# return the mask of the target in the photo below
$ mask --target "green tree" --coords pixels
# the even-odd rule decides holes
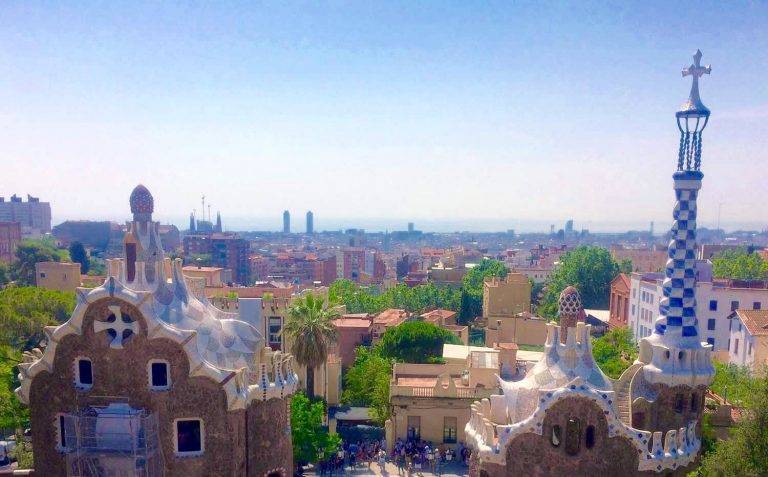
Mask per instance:
[[[550,275],[546,284],[546,291],[538,309],[538,313],[545,317],[553,319],[557,317],[559,294],[569,285],[575,286],[580,293],[584,308],[608,309],[610,290],[610,282],[619,272],[619,265],[611,256],[608,250],[601,247],[587,246],[581,246],[563,254],[560,258],[560,262]]]
[[[11,280],[11,272],[10,268],[8,264],[0,260],[0,288],[1,288],[8,284]]]
[[[310,293],[297,299],[289,311],[288,319],[285,326],[284,331],[292,342],[291,351],[298,363],[306,367],[306,379],[307,392],[310,398],[314,398],[314,368],[322,364],[326,361],[329,345],[336,341],[337,331],[332,320],[340,315],[332,308],[327,307],[322,297]]]
[[[482,315],[482,307],[483,283],[486,278],[493,277],[505,278],[509,271],[508,267],[498,260],[483,259],[478,265],[472,268],[467,272],[462,281],[461,306],[459,317],[459,323],[467,323],[477,317]]]
[[[106,262],[102,259],[95,257],[91,256],[89,259],[89,265],[87,274],[94,276],[101,276],[106,275]]]
[[[728,440],[719,440],[715,443],[714,450],[702,457],[701,466],[697,469],[696,474],[702,477],[713,477],[736,476],[754,477],[768,475],[768,415],[768,375],[764,374],[748,383],[744,401],[745,405],[741,420],[737,423]]]
[[[87,274],[90,268],[90,264],[88,255],[82,243],[78,241],[75,241],[70,244],[69,249],[70,258],[73,262],[80,263],[81,267],[81,274]]]
[[[356,349],[356,358],[354,363],[345,374],[344,381],[344,390],[342,396],[342,403],[353,406],[363,406],[371,408],[373,416],[377,423],[381,425],[390,417],[389,396],[389,387],[392,369],[392,361],[382,357],[375,351],[361,346]]]
[[[727,250],[720,253],[712,258],[713,270],[713,275],[717,278],[725,278],[747,280],[768,280],[768,264],[758,253],[747,253],[746,249],[741,248],[736,250]]]
[[[53,261],[58,262],[67,257],[66,252],[62,252],[42,241],[32,240],[23,240],[17,247],[15,253],[15,259],[11,266],[12,278],[21,285],[35,285],[35,264],[39,262],[48,261]]]
[[[19,384],[17,377],[18,371],[17,366],[21,361],[21,352],[18,350],[6,345],[0,345],[0,429],[15,429],[27,427],[29,423],[29,413],[28,408],[21,403],[15,395],[14,390]]]
[[[458,311],[461,303],[461,291],[451,287],[439,287],[432,284],[428,284],[411,287],[401,284],[391,288],[382,293],[371,287],[361,287],[349,280],[341,279],[334,282],[329,289],[329,297],[331,301],[345,305],[348,313],[378,313],[388,308],[401,308],[411,312],[419,314],[429,309],[441,308]]]
[[[291,400],[291,425],[294,461],[297,468],[304,464],[326,459],[338,450],[341,440],[339,434],[329,434],[327,430],[323,428],[324,404],[320,402],[312,402],[303,392],[297,392]]]
[[[419,321],[408,321],[396,327],[389,328],[376,346],[377,353],[384,358],[411,363],[420,363],[441,362],[443,343],[456,344],[461,344],[460,339],[449,331],[431,323]]]
[[[36,287],[8,287],[0,291],[0,346],[5,345],[15,350],[27,350],[37,346],[44,336],[43,331],[44,326],[59,324],[67,320],[73,311],[75,303],[74,293],[43,289]]]
[[[191,266],[213,266],[212,255],[210,254],[190,254],[190,255],[185,262]]]
[[[624,371],[632,365],[638,356],[637,348],[633,341],[631,332],[628,328],[622,327],[609,330],[601,337],[596,338],[592,340],[593,356],[596,362],[605,374],[614,379],[618,379]]]
[[[715,369],[715,375],[710,388],[713,392],[733,403],[739,406],[743,405],[751,391],[753,380],[753,376],[749,367],[732,364],[725,364],[718,361],[713,361]]]
[[[630,274],[634,271],[632,259],[627,258],[622,260],[619,263],[619,270],[621,273]]]
[[[29,425],[28,409],[19,402],[13,391],[19,385],[17,364],[21,361],[22,352],[38,346],[44,336],[43,331],[44,326],[58,324],[64,321],[71,315],[75,301],[74,294],[42,289],[35,287],[8,287],[0,291],[0,429],[22,429]],[[23,455],[23,448],[18,454]]]

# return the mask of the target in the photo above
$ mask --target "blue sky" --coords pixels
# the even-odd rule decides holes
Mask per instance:
[[[155,195],[157,218],[182,222],[204,194],[230,227],[279,228],[283,209],[289,208],[297,219],[312,208],[317,229],[359,224],[375,230],[413,220],[429,229],[545,229],[568,218],[594,230],[645,226],[655,219],[658,231],[669,225],[673,200],[671,180],[678,138],[673,113],[688,95],[690,81],[679,76],[697,47],[714,71],[702,80],[702,98],[714,113],[704,138],[703,168],[705,176],[700,205],[700,224],[713,225],[722,202],[722,225],[764,227],[768,220],[768,152],[768,4],[708,2],[567,3],[521,2],[242,2],[5,2],[0,5],[0,195],[32,193],[52,202],[54,222],[70,218],[127,218],[127,197],[135,183],[145,183]]]

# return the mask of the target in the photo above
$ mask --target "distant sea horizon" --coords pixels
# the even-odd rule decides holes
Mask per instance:
[[[555,231],[565,227],[565,219],[542,220],[458,218],[454,219],[416,219],[380,218],[324,218],[315,213],[314,218],[314,232],[347,230],[352,228],[363,229],[367,232],[406,231],[409,222],[413,222],[415,230],[438,233],[467,232],[472,233],[498,233],[513,230],[517,233],[549,233],[552,224]],[[282,217],[277,220],[273,217],[229,217],[222,213],[223,230],[228,231],[247,232],[251,231],[272,232],[282,231]],[[586,229],[593,233],[618,233],[630,231],[649,231],[651,221],[580,221],[574,218],[574,231]],[[766,229],[767,224],[756,222],[730,222],[722,221],[721,226],[726,232],[741,231],[761,231]],[[189,217],[155,215],[154,219],[162,223],[176,225],[181,231],[189,227]],[[54,217],[53,224],[57,224],[67,220],[107,220],[122,223],[131,218],[126,216],[122,218],[108,217]],[[305,219],[304,214],[292,217],[290,230],[294,233],[303,233],[305,229]],[[664,221],[654,221],[654,235],[664,234],[670,229],[672,222],[669,218]],[[716,228],[716,223],[699,222],[699,227]]]

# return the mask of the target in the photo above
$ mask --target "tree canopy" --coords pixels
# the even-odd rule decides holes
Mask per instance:
[[[6,345],[18,350],[27,350],[38,345],[43,336],[43,330],[44,326],[60,324],[68,319],[74,309],[75,301],[74,293],[49,290],[36,287],[11,287],[0,290],[0,345]]]
[[[714,450],[702,456],[701,465],[694,474],[703,477],[740,476],[752,477],[763,476],[768,473],[768,434],[766,430],[768,426],[768,375],[761,375],[745,382],[742,418],[732,431],[729,439],[715,441]]]
[[[747,280],[768,280],[768,261],[765,261],[758,253],[748,253],[746,249],[741,248],[736,250],[727,250],[715,255],[712,259],[714,277]]]
[[[68,255],[66,251],[58,250],[48,243],[44,241],[36,240],[23,240],[17,247],[15,253],[15,258],[11,265],[11,276],[19,285],[35,285],[35,264],[39,262],[48,261],[53,261],[58,262],[68,259]]]
[[[594,359],[604,373],[614,379],[618,379],[624,371],[632,365],[638,355],[637,348],[633,341],[631,332],[628,328],[622,327],[609,330],[601,337],[593,339],[592,343]]]
[[[327,430],[323,428],[324,404],[320,402],[312,402],[303,392],[298,392],[292,397],[290,413],[294,461],[298,465],[324,460],[338,450],[342,438],[337,434],[329,434]]]
[[[421,313],[429,309],[441,308],[458,311],[461,303],[461,291],[447,286],[437,286],[429,284],[410,287],[400,284],[381,293],[374,287],[362,287],[347,279],[341,279],[336,281],[330,286],[329,293],[330,300],[345,305],[348,313],[368,313],[375,314],[389,308],[400,308],[415,313]]]
[[[376,349],[380,356],[389,359],[411,363],[422,363],[439,362],[442,358],[443,343],[462,344],[458,337],[449,331],[431,323],[419,321],[409,321],[388,329],[376,345]]]
[[[69,247],[69,251],[70,257],[73,262],[80,263],[81,267],[81,274],[87,274],[90,268],[90,264],[88,255],[82,243],[78,241],[73,241]]]
[[[584,308],[607,309],[609,303],[610,283],[620,271],[619,264],[613,259],[608,250],[601,247],[589,246],[581,246],[567,252],[561,256],[558,264],[548,278],[546,286],[546,291],[538,309],[539,314],[548,318],[557,318],[559,294],[569,285],[575,286],[579,290]]]
[[[382,357],[376,350],[362,347],[357,348],[355,362],[346,373],[344,379],[344,390],[342,396],[342,400],[345,404],[353,406],[363,406],[371,408],[374,419],[381,425],[390,417],[389,404],[389,386],[392,368],[392,361]]]
[[[747,400],[748,395],[751,391],[753,380],[752,372],[748,367],[731,364],[725,364],[715,360],[713,362],[715,369],[715,376],[710,388],[713,392],[733,403],[740,406]]]
[[[0,429],[22,428],[28,425],[29,419],[28,410],[18,400],[13,391],[19,384],[17,378],[18,371],[16,367],[21,360],[22,352],[37,346],[44,337],[43,330],[45,326],[58,324],[66,320],[70,316],[75,304],[74,294],[31,287],[11,287],[0,290]]]

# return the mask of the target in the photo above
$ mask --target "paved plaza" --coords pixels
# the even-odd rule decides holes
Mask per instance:
[[[414,469],[410,474],[406,471],[399,473],[396,465],[391,462],[387,462],[383,470],[376,462],[370,465],[358,466],[352,471],[348,466],[341,474],[338,470],[331,474],[327,473],[324,475],[347,476],[368,476],[409,477],[431,477],[435,476],[452,477],[468,476],[468,467],[460,464],[443,464],[436,473],[426,470],[418,471]],[[319,473],[311,469],[305,472],[305,476],[319,476]]]

